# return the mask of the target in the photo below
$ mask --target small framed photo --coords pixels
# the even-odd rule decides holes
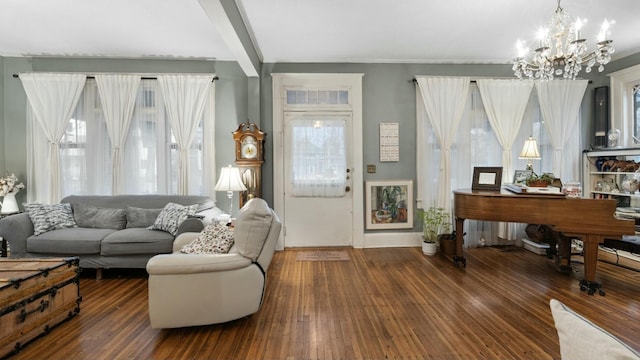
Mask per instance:
[[[413,180],[384,180],[382,181],[366,181],[366,209],[365,216],[367,229],[413,229]]]
[[[502,167],[474,167],[473,179],[472,186],[472,190],[500,190],[502,181]]]
[[[514,184],[526,184],[526,179],[532,175],[534,171],[530,170],[515,170],[514,174],[513,183]]]

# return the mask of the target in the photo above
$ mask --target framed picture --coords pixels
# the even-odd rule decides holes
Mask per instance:
[[[383,181],[366,181],[366,209],[365,213],[366,223],[366,229],[394,229],[413,228],[413,180],[385,180]]]
[[[514,184],[524,184],[526,183],[526,179],[532,175],[534,171],[530,170],[515,170],[514,174],[513,183]]]
[[[503,167],[474,167],[472,187],[473,190],[501,190],[502,174]]]

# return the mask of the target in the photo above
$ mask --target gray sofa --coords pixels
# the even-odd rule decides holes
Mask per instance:
[[[221,212],[215,205],[213,200],[205,196],[155,195],[116,195],[114,196],[69,196],[61,200],[61,203],[69,203],[74,210],[73,215],[78,223],[90,226],[66,228],[47,231],[38,235],[34,235],[34,226],[27,212],[9,216],[0,220],[0,235],[9,242],[10,258],[80,256],[80,267],[97,269],[120,268],[145,268],[148,260],[155,255],[172,252],[174,237],[184,232],[198,232],[202,230],[205,222],[210,220]],[[197,213],[180,224],[175,235],[165,231],[146,229],[154,221],[162,208],[170,202],[182,205],[197,205]]]

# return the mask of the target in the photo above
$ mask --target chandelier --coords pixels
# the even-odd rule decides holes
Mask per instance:
[[[585,72],[590,73],[593,66],[599,64],[598,71],[602,73],[605,64],[609,62],[614,51],[611,40],[607,39],[609,28],[613,23],[605,19],[600,30],[595,49],[588,52],[585,38],[581,38],[580,30],[587,20],[578,18],[574,21],[569,15],[565,13],[558,0],[558,6],[549,23],[547,28],[541,28],[538,33],[539,46],[533,54],[533,58],[529,61],[525,57],[529,50],[522,41],[518,40],[516,46],[519,55],[513,60],[513,72],[520,79],[526,76],[530,79],[551,80],[556,76],[575,80],[580,71],[585,67]]]

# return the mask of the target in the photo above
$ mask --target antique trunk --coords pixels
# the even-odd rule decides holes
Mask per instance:
[[[79,288],[79,257],[69,258],[23,259],[0,259],[0,358],[7,357],[17,352],[28,343],[39,337],[47,334],[55,327],[64,321],[71,318],[79,312],[81,298]]]

